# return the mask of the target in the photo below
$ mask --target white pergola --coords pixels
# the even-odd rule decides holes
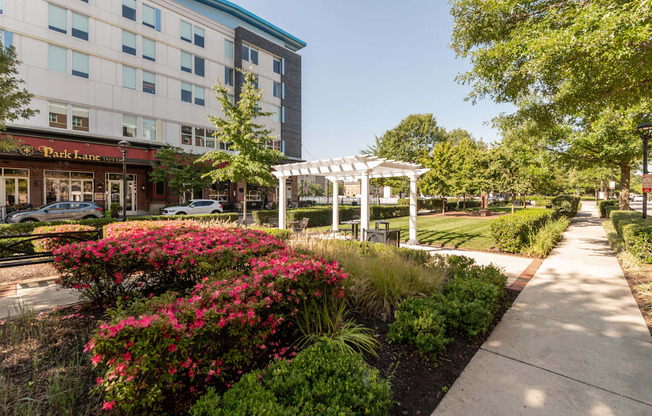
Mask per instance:
[[[369,205],[369,179],[377,178],[406,177],[410,178],[410,208],[409,231],[409,244],[417,244],[417,178],[429,170],[420,165],[368,156],[357,155],[349,157],[297,163],[276,165],[272,167],[272,172],[279,180],[279,229],[286,229],[286,179],[293,176],[302,175],[310,175],[323,176],[333,183],[333,218],[332,227],[333,231],[339,231],[339,200],[338,187],[340,182],[361,180],[361,201],[360,240],[364,241],[366,231],[369,227],[370,218]]]

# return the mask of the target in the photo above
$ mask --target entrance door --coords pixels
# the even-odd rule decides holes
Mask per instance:
[[[108,194],[108,208],[110,208],[110,204],[114,202],[118,202],[122,208],[124,206],[123,195],[123,180],[108,180],[108,184],[107,188]],[[129,180],[128,183],[128,187],[126,195],[126,208],[127,214],[136,215],[136,187],[135,181]]]
[[[4,177],[0,176],[0,217],[3,218],[8,213],[18,209],[24,209],[29,202],[29,196],[28,187],[29,179],[20,177]],[[4,169],[8,171],[10,169]]]

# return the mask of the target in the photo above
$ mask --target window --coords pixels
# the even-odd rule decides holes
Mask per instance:
[[[190,84],[183,82],[181,84],[181,101],[191,103],[192,101],[192,88],[191,84]]]
[[[285,123],[285,108],[283,105],[281,108],[281,122],[284,123]]]
[[[274,58],[273,61],[273,72],[279,74],[281,73],[281,61],[278,59]]]
[[[4,12],[4,0],[0,0],[0,14],[3,14]]]
[[[142,23],[146,26],[154,29],[161,32],[161,13],[160,9],[155,8],[145,4],[142,4]]]
[[[89,130],[89,108],[78,107],[72,106],[72,129],[77,131],[81,131],[88,132]]]
[[[195,64],[195,74],[199,76],[204,77],[205,75],[205,60],[202,58],[195,56],[194,62]]]
[[[122,51],[135,56],[136,54],[136,34],[125,30],[122,30]]]
[[[122,16],[126,18],[131,20],[136,21],[136,0],[122,0]]]
[[[196,27],[194,29],[194,41],[195,45],[203,48],[204,46],[205,33],[204,29]]]
[[[72,75],[73,75],[85,78],[89,78],[89,56],[85,54],[74,51],[72,51]]]
[[[64,129],[67,129],[67,106],[66,104],[50,102],[49,105],[49,127]]]
[[[180,35],[181,39],[190,43],[192,43],[192,25],[189,23],[182,20],[181,19],[180,26]]]
[[[181,51],[181,70],[190,73],[192,73],[192,55],[185,52]]]
[[[249,61],[249,47],[246,45],[242,45],[242,60],[245,61]]]
[[[234,59],[234,45],[232,41],[225,39],[225,57],[230,59]]]
[[[165,194],[165,182],[156,182],[155,184],[154,191],[156,196],[164,196]]]
[[[143,118],[143,139],[151,141],[155,141],[157,140],[156,125],[157,124],[156,120]]]
[[[253,64],[258,65],[258,50],[251,48],[247,45],[242,45],[242,60],[245,61],[251,62]]]
[[[281,112],[281,108],[276,106],[275,105],[272,109],[272,120],[277,123],[280,123],[281,117],[280,118]]]
[[[0,31],[0,44],[4,47],[8,49],[9,48],[13,45],[13,33],[9,31]]]
[[[124,65],[123,64],[122,71],[122,83],[123,87],[136,90],[136,68]]]
[[[279,98],[281,97],[281,83],[275,82],[273,82],[273,96]]]
[[[123,137],[129,137],[133,138],[137,137],[137,119],[135,116],[131,116],[123,115]]]
[[[231,105],[235,105],[235,99],[234,95],[229,95],[231,94],[227,95],[228,99],[231,104]]]
[[[72,12],[72,28],[71,33],[73,37],[76,37],[87,41],[89,38],[89,17],[85,16]]]
[[[226,67],[225,68],[225,77],[224,81],[225,85],[233,86],[234,84],[234,69]]]
[[[156,76],[154,73],[146,72],[148,71],[143,71],[143,92],[149,93],[152,94],[156,94]]]
[[[203,87],[195,86],[195,104],[202,106],[206,105],[205,104],[205,90]]]
[[[204,142],[205,130],[201,128],[195,128],[195,146],[202,147],[204,147]]]
[[[67,49],[61,48],[53,45],[49,45],[49,64],[48,68],[51,70],[63,73],[67,73]]]
[[[214,149],[215,147],[215,140],[213,135],[214,133],[214,131],[210,130],[206,130],[206,136],[205,145],[207,148],[211,148]]]
[[[252,48],[250,51],[251,64],[252,63],[258,66],[258,51]]]
[[[53,5],[49,3],[49,16],[48,25],[49,29],[65,34],[67,34],[67,10]]]
[[[193,128],[189,126],[182,126],[181,129],[181,144],[187,145],[191,145],[192,143],[192,138]]]
[[[156,61],[156,42],[153,40],[143,37],[142,40],[142,54],[143,58],[152,61]]]

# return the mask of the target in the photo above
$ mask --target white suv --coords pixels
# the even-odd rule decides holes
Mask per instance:
[[[223,207],[218,201],[207,199],[193,199],[179,206],[175,206],[164,208],[162,212],[163,215],[184,215],[207,214],[223,213]]]

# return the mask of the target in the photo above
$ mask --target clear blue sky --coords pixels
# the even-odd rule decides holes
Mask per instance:
[[[396,126],[403,118],[414,113],[434,113],[439,125],[448,129],[463,128],[487,142],[498,141],[497,133],[485,123],[501,112],[512,112],[511,106],[499,106],[486,99],[474,106],[463,98],[468,94],[468,87],[458,84],[454,77],[469,68],[469,61],[456,58],[449,46],[452,30],[452,20],[448,3],[442,0],[274,0],[230,0],[306,42],[308,46],[301,50],[303,75],[303,159],[310,160],[354,155],[375,142],[375,137]]]

